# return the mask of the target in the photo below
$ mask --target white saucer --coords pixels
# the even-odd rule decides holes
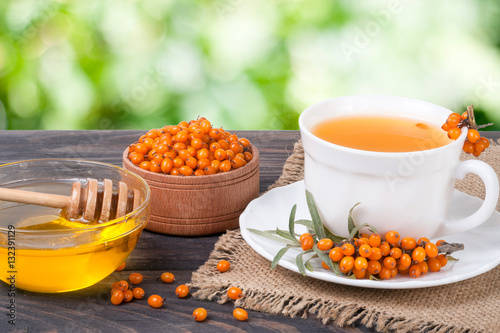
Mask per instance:
[[[336,275],[332,272],[323,269],[318,259],[312,260],[314,272],[306,271],[307,276],[318,279],[341,284],[369,288],[398,289],[422,288],[448,284],[468,279],[476,276],[495,268],[500,262],[500,242],[498,242],[498,235],[500,228],[500,213],[495,211],[489,219],[479,227],[469,231],[451,236],[445,237],[446,241],[462,243],[465,245],[465,250],[456,252],[452,256],[460,260],[456,262],[450,262],[439,272],[431,273],[416,279],[399,276],[393,279],[381,281],[377,281],[365,279],[358,280]],[[288,222],[290,211],[293,205],[297,204],[296,219],[310,219],[305,198],[305,182],[301,181],[290,185],[273,189],[250,203],[240,217],[241,234],[246,241],[254,250],[270,261],[285,244],[268,239],[248,231],[247,228],[262,230],[275,230],[277,226],[282,230],[288,231]],[[455,190],[450,208],[451,216],[461,217],[469,215],[481,205],[482,200]],[[292,247],[280,260],[279,265],[300,274],[295,263],[295,257],[301,251]],[[303,225],[296,225],[296,233],[301,233],[307,231]]]

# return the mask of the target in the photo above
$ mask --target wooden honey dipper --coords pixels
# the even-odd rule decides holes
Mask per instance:
[[[70,219],[75,219],[81,216],[84,220],[94,221],[99,214],[98,220],[102,222],[108,222],[112,217],[118,218],[138,208],[140,204],[140,191],[134,188],[132,197],[129,201],[128,186],[124,183],[120,181],[118,184],[118,192],[115,199],[113,193],[113,184],[111,180],[107,179],[103,181],[102,191],[99,191],[98,180],[89,178],[86,189],[79,181],[73,182],[71,196],[56,195],[15,189],[0,188],[0,200],[14,202],[24,203],[63,209],[66,211],[65,216]]]

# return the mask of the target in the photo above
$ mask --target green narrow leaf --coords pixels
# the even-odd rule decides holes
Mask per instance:
[[[330,269],[337,275],[340,275],[340,272],[338,263],[334,263],[330,258],[328,255],[327,255],[322,251],[317,248],[316,243],[313,247],[313,251],[317,254],[320,259],[325,262]]]
[[[313,268],[312,263],[311,265],[311,260],[315,258],[318,258],[318,256],[319,255],[315,254],[309,258],[305,263],[305,268],[312,272],[314,271]]]
[[[329,229],[325,227],[324,229],[325,231],[326,237],[331,239],[332,241],[336,242],[340,242],[345,239],[347,239],[348,238],[336,235],[329,230]]]
[[[359,237],[359,230],[365,227],[370,227],[370,225],[366,223],[363,224],[354,228],[351,232],[349,236],[349,238]]]
[[[459,261],[459,259],[452,257],[454,256],[448,255],[445,257],[449,260],[447,261]]]
[[[351,235],[353,230],[356,226],[353,219],[352,215],[353,209],[361,203],[359,202],[358,202],[349,210],[348,221],[348,231],[350,235]],[[355,236],[350,236],[350,238],[356,237],[360,237],[358,236],[355,231],[354,235]]]
[[[379,281],[380,279],[371,274],[369,276],[369,280]]]
[[[314,199],[311,193],[307,190],[306,191],[306,197],[307,203],[312,220],[313,224],[313,228],[318,238],[318,240],[322,239],[326,237],[323,225],[315,204]]]
[[[290,246],[286,246],[278,251],[278,252],[273,259],[271,266],[271,269],[274,269],[277,265],[285,253],[291,248]]]
[[[282,230],[278,228],[276,228],[276,233],[277,235],[286,239],[290,241],[295,243],[294,240],[296,240],[295,238],[290,236],[290,234],[286,231]],[[296,245],[300,245],[300,243],[296,243]]]
[[[295,223],[296,224],[303,225],[311,229],[313,229],[313,222],[311,220],[301,219],[300,220],[296,220]]]
[[[296,245],[295,243],[290,241],[287,239],[277,236],[275,231],[273,230],[265,230],[265,231],[249,228],[246,229],[256,234],[263,237],[290,245]]]
[[[289,218],[289,233],[292,240],[298,244],[300,244],[300,242],[296,239],[295,234],[294,228],[295,226],[295,218],[297,206],[296,203],[292,208]]]
[[[303,259],[303,255],[312,252],[312,250],[309,250],[302,252],[296,256],[296,265],[300,273],[305,276],[306,275],[304,263]]]

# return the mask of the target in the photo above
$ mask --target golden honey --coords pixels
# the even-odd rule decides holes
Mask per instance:
[[[76,290],[95,284],[113,272],[128,256],[134,248],[140,236],[144,225],[134,218],[123,218],[101,224],[98,222],[86,223],[82,221],[70,221],[61,216],[58,209],[29,205],[22,205],[10,203],[0,202],[0,222],[2,227],[9,231],[0,235],[0,279],[9,284],[14,280],[16,288],[32,291],[52,293]],[[54,193],[61,192],[51,184],[36,187],[37,191]]]

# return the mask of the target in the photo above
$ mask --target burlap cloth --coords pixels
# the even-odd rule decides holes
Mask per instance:
[[[192,295],[198,299],[216,301],[223,304],[229,300],[225,293],[230,286],[240,287],[246,296],[242,299],[237,301],[235,305],[248,309],[293,317],[299,316],[305,317],[309,314],[315,315],[324,323],[334,323],[340,326],[361,324],[381,332],[500,332],[500,266],[479,276],[460,282],[442,286],[419,289],[391,290],[360,288],[341,285],[305,277],[281,267],[270,271],[270,262],[258,254],[242,239],[239,229],[225,233],[220,238],[206,263],[193,273],[191,285],[198,290]],[[303,149],[300,140],[295,146],[293,154],[289,157],[284,167],[282,176],[271,188],[295,182],[303,178]],[[457,182],[456,188],[465,193],[484,198],[484,187],[478,176],[469,175],[462,181]],[[500,145],[494,143],[479,158],[488,163],[500,174]],[[231,270],[222,274],[215,269],[217,262],[224,259],[231,263]],[[465,154],[462,154],[462,159],[471,158]],[[500,201],[496,209],[500,208]]]

